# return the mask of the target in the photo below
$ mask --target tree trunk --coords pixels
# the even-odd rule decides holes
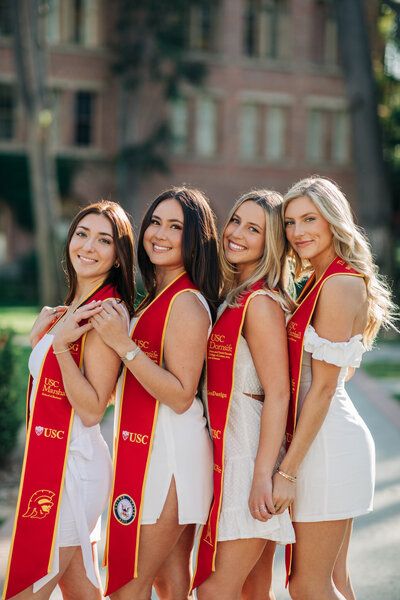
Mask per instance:
[[[381,135],[377,111],[377,96],[371,61],[371,53],[365,16],[364,0],[335,0],[334,4],[336,11],[338,26],[339,45],[351,115],[354,146],[353,150],[356,168],[358,189],[358,212],[360,223],[366,230],[369,235],[374,253],[385,272],[391,272],[391,249],[390,238],[391,198],[383,160]]]
[[[60,215],[60,203],[57,191],[55,160],[51,150],[50,133],[52,116],[47,100],[46,75],[46,54],[44,42],[43,21],[42,11],[44,6],[40,0],[13,0],[14,38],[15,61],[19,90],[27,118],[28,132],[28,156],[31,193],[35,224],[35,240],[39,271],[39,296],[42,304],[56,305],[61,302],[62,284],[59,250],[56,233]]]

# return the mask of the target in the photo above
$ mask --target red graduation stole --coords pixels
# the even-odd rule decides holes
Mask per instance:
[[[43,359],[30,417],[27,409],[28,421],[27,440],[22,469],[21,479],[8,566],[3,594],[3,600],[10,598],[30,586],[51,571],[58,520],[64,481],[64,474],[67,462],[69,441],[74,411],[66,396],[60,367],[51,346]],[[112,285],[105,285],[91,292],[80,306],[94,300],[104,300],[110,298],[118,298],[118,293]],[[82,366],[85,335],[73,344],[71,353],[77,365]],[[30,378],[28,392],[32,387]],[[29,406],[29,395],[27,401]]]
[[[342,259],[336,256],[317,282],[314,275],[310,276],[298,299],[299,304],[292,316],[287,325],[291,393],[286,432],[287,447],[289,447],[296,427],[299,387],[301,376],[301,370],[303,351],[303,341],[306,330],[311,321],[323,285],[327,280],[336,275],[346,275],[350,276],[363,277],[363,275],[359,273],[349,265]],[[285,554],[286,562],[287,585],[291,573],[292,561],[292,545],[287,545]]]
[[[146,479],[158,410],[158,402],[145,389],[129,370],[125,368],[123,374],[123,389],[120,408],[119,422],[115,437],[114,468],[114,480],[109,510],[104,566],[108,566],[106,590],[105,595],[109,595],[137,576],[137,567],[141,519]],[[142,312],[132,332],[132,340],[158,365],[162,365],[165,332],[169,315],[174,299],[180,294],[189,290],[197,290],[187,274],[183,273],[164,289]]]
[[[238,306],[226,308],[221,315],[214,326],[208,343],[207,356],[207,389],[209,420],[209,426],[212,434],[214,457],[214,496],[207,522],[201,529],[196,569],[192,585],[193,589],[201,585],[215,569],[217,547],[218,525],[222,499],[224,459],[224,448],[225,432],[229,414],[230,404],[234,386],[234,371],[236,359],[237,348],[243,325],[248,304],[257,291],[263,288],[264,281],[260,280],[241,295]]]

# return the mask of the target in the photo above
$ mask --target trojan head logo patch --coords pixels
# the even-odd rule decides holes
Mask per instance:
[[[113,507],[113,514],[117,521],[123,525],[129,525],[135,520],[136,516],[136,506],[134,500],[130,496],[126,494],[122,494],[115,499]]]
[[[54,504],[53,500],[55,493],[49,490],[43,489],[35,492],[31,497],[28,503],[27,511],[23,515],[23,517],[32,518],[42,519],[46,517],[50,512]]]

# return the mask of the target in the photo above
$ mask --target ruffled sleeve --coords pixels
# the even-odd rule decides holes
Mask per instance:
[[[341,367],[359,367],[363,354],[366,350],[362,342],[362,335],[360,334],[351,337],[349,341],[345,342],[333,342],[323,338],[318,335],[313,327],[309,325],[305,333],[304,340],[304,350],[310,353],[314,359],[326,362]]]

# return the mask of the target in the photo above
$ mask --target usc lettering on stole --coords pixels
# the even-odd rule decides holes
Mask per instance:
[[[318,281],[315,281],[315,276],[311,275],[298,299],[299,304],[288,323],[287,328],[290,372],[290,388],[291,393],[286,432],[286,438],[287,448],[290,444],[296,427],[298,399],[305,331],[310,323],[318,300],[319,295],[325,282],[333,276],[341,275],[364,277],[343,260],[336,256],[335,258],[325,271]],[[286,567],[286,586],[288,583],[291,571],[292,561],[292,545],[287,545],[285,553]]]
[[[126,367],[123,373],[124,381],[120,409],[119,422],[115,438],[114,471],[114,479],[109,512],[104,566],[108,566],[105,596],[111,594],[137,576],[137,565],[142,507],[147,473],[158,409],[158,403],[143,387]],[[157,364],[162,364],[165,331],[173,301],[180,294],[189,290],[197,290],[186,273],[183,273],[161,292],[142,312],[132,332],[132,339],[138,342],[142,350]]]
[[[214,496],[209,515],[206,523],[201,530],[196,569],[192,584],[192,590],[201,585],[215,569],[215,564],[217,548],[218,523],[222,499],[225,431],[229,415],[229,410],[234,384],[233,380],[237,347],[240,337],[248,304],[257,291],[263,288],[263,281],[259,280],[238,299],[238,306],[226,308],[221,315],[214,326],[208,343],[207,356],[207,389],[209,420],[209,424],[212,436],[214,455]]]
[[[65,394],[60,367],[51,346],[42,363],[31,413],[29,407],[32,378],[28,378],[27,415],[28,430],[18,499],[8,566],[2,599],[7,600],[28,587],[51,571],[56,533],[66,465],[71,427],[74,412]],[[119,298],[116,289],[110,285],[103,285],[90,293],[80,306],[94,300],[104,300],[110,298]],[[78,367],[82,362],[85,335],[71,346],[71,354]]]

